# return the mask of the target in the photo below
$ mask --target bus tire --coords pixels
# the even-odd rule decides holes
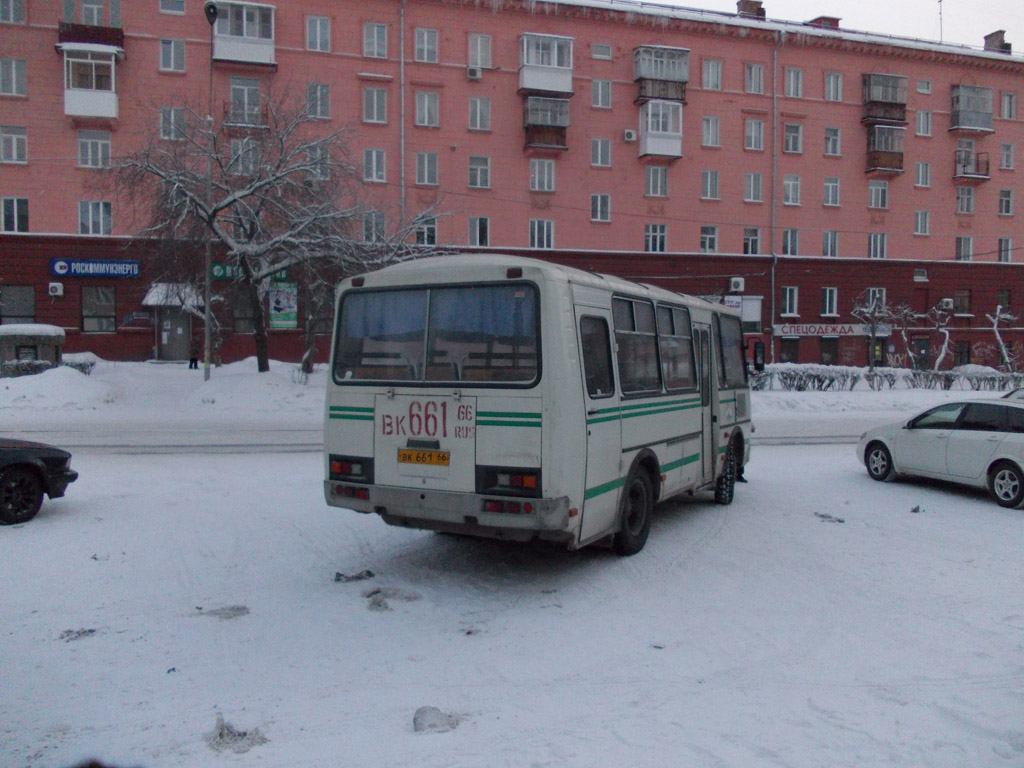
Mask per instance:
[[[621,505],[620,530],[615,534],[613,547],[617,554],[627,556],[635,554],[643,549],[649,534],[653,512],[653,489],[649,474],[645,469],[638,467],[630,476],[624,488]]]
[[[726,450],[722,474],[717,478],[715,489],[715,501],[720,504],[727,505],[733,501],[737,470],[737,458],[735,444],[731,442]]]

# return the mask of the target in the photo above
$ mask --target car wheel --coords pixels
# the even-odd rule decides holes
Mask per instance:
[[[731,443],[726,450],[724,462],[723,470],[716,483],[715,492],[715,501],[720,504],[727,505],[733,501],[737,469],[737,460],[735,444]]]
[[[999,505],[1008,508],[1018,508],[1024,500],[1024,473],[1014,464],[1007,461],[997,463],[989,474],[989,489]]]
[[[0,524],[8,525],[26,522],[35,516],[43,502],[43,492],[42,485],[37,475],[30,470],[22,467],[10,467],[0,472]]]
[[[877,442],[873,442],[867,448],[865,455],[865,463],[868,474],[872,479],[882,482],[890,480],[894,475],[892,459],[891,454],[884,444]]]
[[[632,555],[638,553],[644,546],[648,537],[653,513],[653,492],[650,479],[646,470],[639,468],[630,476],[625,487],[621,507],[621,520],[620,529],[614,538],[614,549],[620,555]]]

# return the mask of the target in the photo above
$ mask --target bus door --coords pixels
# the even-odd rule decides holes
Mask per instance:
[[[693,323],[693,332],[698,368],[702,418],[701,459],[701,474],[704,484],[714,481],[714,447],[715,426],[713,418],[713,409],[714,371],[710,324]]]
[[[622,482],[619,401],[614,379],[612,360],[611,314],[609,310],[587,306],[575,306],[583,379],[583,400],[586,413],[586,449],[584,490],[580,539],[584,541],[605,531],[614,524]]]

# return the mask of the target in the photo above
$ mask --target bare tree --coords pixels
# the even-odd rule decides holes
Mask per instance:
[[[1015,371],[1017,361],[1015,356],[1010,353],[1001,335],[999,326],[1001,322],[1013,322],[1019,319],[1018,316],[1012,314],[1005,310],[1001,305],[997,305],[994,314],[986,314],[986,317],[992,325],[993,331],[1000,355],[1000,365],[1002,365],[1006,372],[1011,373]]]
[[[917,370],[922,367],[922,361],[910,343],[907,334],[910,329],[918,326],[924,315],[915,310],[906,303],[896,304],[891,309],[894,324],[899,329],[906,354],[913,369]]]
[[[882,292],[870,289],[865,289],[854,300],[851,314],[867,327],[871,345],[872,352],[869,356],[869,372],[874,370],[874,356],[873,352],[879,332],[891,326],[896,319],[893,310],[889,306]]]
[[[264,305],[271,278],[285,269],[315,285],[330,283],[346,275],[370,270],[395,260],[420,256],[422,252],[408,245],[413,232],[436,213],[429,210],[389,228],[379,226],[384,214],[377,210],[371,230],[365,230],[366,215],[373,209],[364,199],[360,169],[350,163],[346,130],[323,131],[323,124],[302,104],[267,97],[257,106],[232,115],[217,127],[188,105],[162,115],[160,133],[149,136],[142,149],[116,160],[112,167],[120,193],[131,198],[144,222],[142,233],[175,244],[190,244],[192,255],[211,241],[217,246],[218,258],[229,264],[237,290],[241,290],[250,304],[258,371],[269,371],[267,315]],[[204,272],[182,268],[193,281]]]
[[[926,316],[932,328],[943,336],[943,342],[933,368],[936,372],[940,369],[948,353],[950,342],[950,334],[948,326],[953,314],[937,305],[930,309]]]

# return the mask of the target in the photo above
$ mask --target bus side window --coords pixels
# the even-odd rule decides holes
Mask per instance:
[[[585,316],[580,318],[580,338],[585,379],[588,394],[593,399],[608,397],[614,395],[611,367],[611,350],[607,322],[601,317]]]

